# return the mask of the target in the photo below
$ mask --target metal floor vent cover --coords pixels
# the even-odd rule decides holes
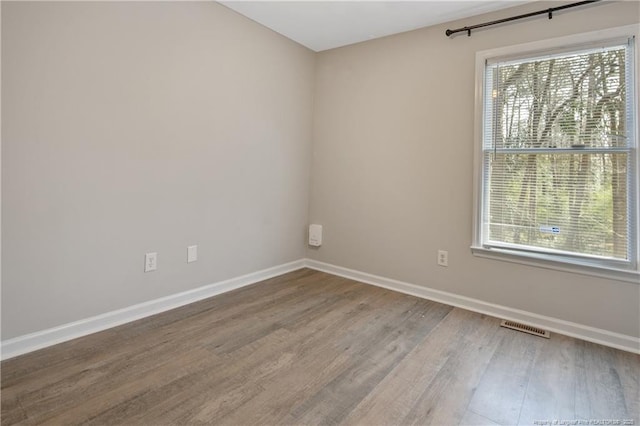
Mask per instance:
[[[512,321],[506,320],[502,320],[501,327],[503,327],[523,332],[545,338],[550,338],[550,332],[539,328],[519,323]]]

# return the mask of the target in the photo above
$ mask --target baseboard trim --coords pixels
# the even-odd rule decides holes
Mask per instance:
[[[280,275],[300,269],[305,266],[305,258],[292,262],[272,267],[244,275],[142,303],[63,325],[2,341],[0,347],[0,359],[4,360],[60,343],[120,325],[176,308],[271,278]]]
[[[484,301],[424,287],[310,259],[301,259],[292,262],[276,266],[172,295],[138,304],[85,319],[6,340],[0,343],[0,359],[5,360],[40,349],[127,323],[192,303],[306,267],[372,285],[488,315],[513,321],[522,322],[554,332],[634,353],[640,354],[640,339],[634,337],[542,315],[490,303]]]
[[[640,353],[640,339],[630,336],[538,314],[490,303],[484,301],[424,287],[351,269],[306,258],[305,267],[395,291],[488,315],[517,322],[522,322],[560,334],[596,343],[634,353]]]

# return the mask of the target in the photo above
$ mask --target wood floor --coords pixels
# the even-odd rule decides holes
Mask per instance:
[[[1,425],[20,424],[159,425],[182,424],[277,425],[281,424],[312,425],[331,424],[360,425],[452,425],[537,424],[581,420],[565,424],[640,424],[640,356],[555,334],[549,340],[498,327],[498,319],[305,269],[155,316],[9,360],[1,363]]]

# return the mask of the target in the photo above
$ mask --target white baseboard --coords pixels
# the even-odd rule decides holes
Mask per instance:
[[[340,276],[376,286],[461,308],[480,313],[500,318],[528,324],[560,334],[577,338],[634,353],[640,353],[640,339],[638,338],[563,320],[494,304],[479,300],[399,281],[309,259],[305,259],[305,266],[312,269]]]
[[[110,328],[169,310],[249,285],[280,275],[303,268],[306,260],[302,259],[296,261],[265,269],[238,277],[207,285],[194,289],[138,304],[85,319],[6,340],[1,342],[0,358],[3,360]]]
[[[491,303],[366,273],[309,259],[302,259],[241,276],[139,304],[67,324],[2,341],[0,345],[0,359],[7,359],[90,334],[163,312],[252,284],[305,267],[426,299],[501,318],[525,323],[561,334],[635,353],[640,353],[640,338],[633,337],[575,323]]]

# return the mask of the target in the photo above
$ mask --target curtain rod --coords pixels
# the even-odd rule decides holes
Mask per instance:
[[[490,26],[525,18],[543,14],[548,14],[548,18],[552,20],[552,14],[556,11],[575,7],[597,2],[602,0],[588,0],[546,9],[506,18],[465,27],[452,30],[448,28],[445,33],[447,37],[455,33],[466,31],[469,37],[471,34],[471,30],[483,27]]]

